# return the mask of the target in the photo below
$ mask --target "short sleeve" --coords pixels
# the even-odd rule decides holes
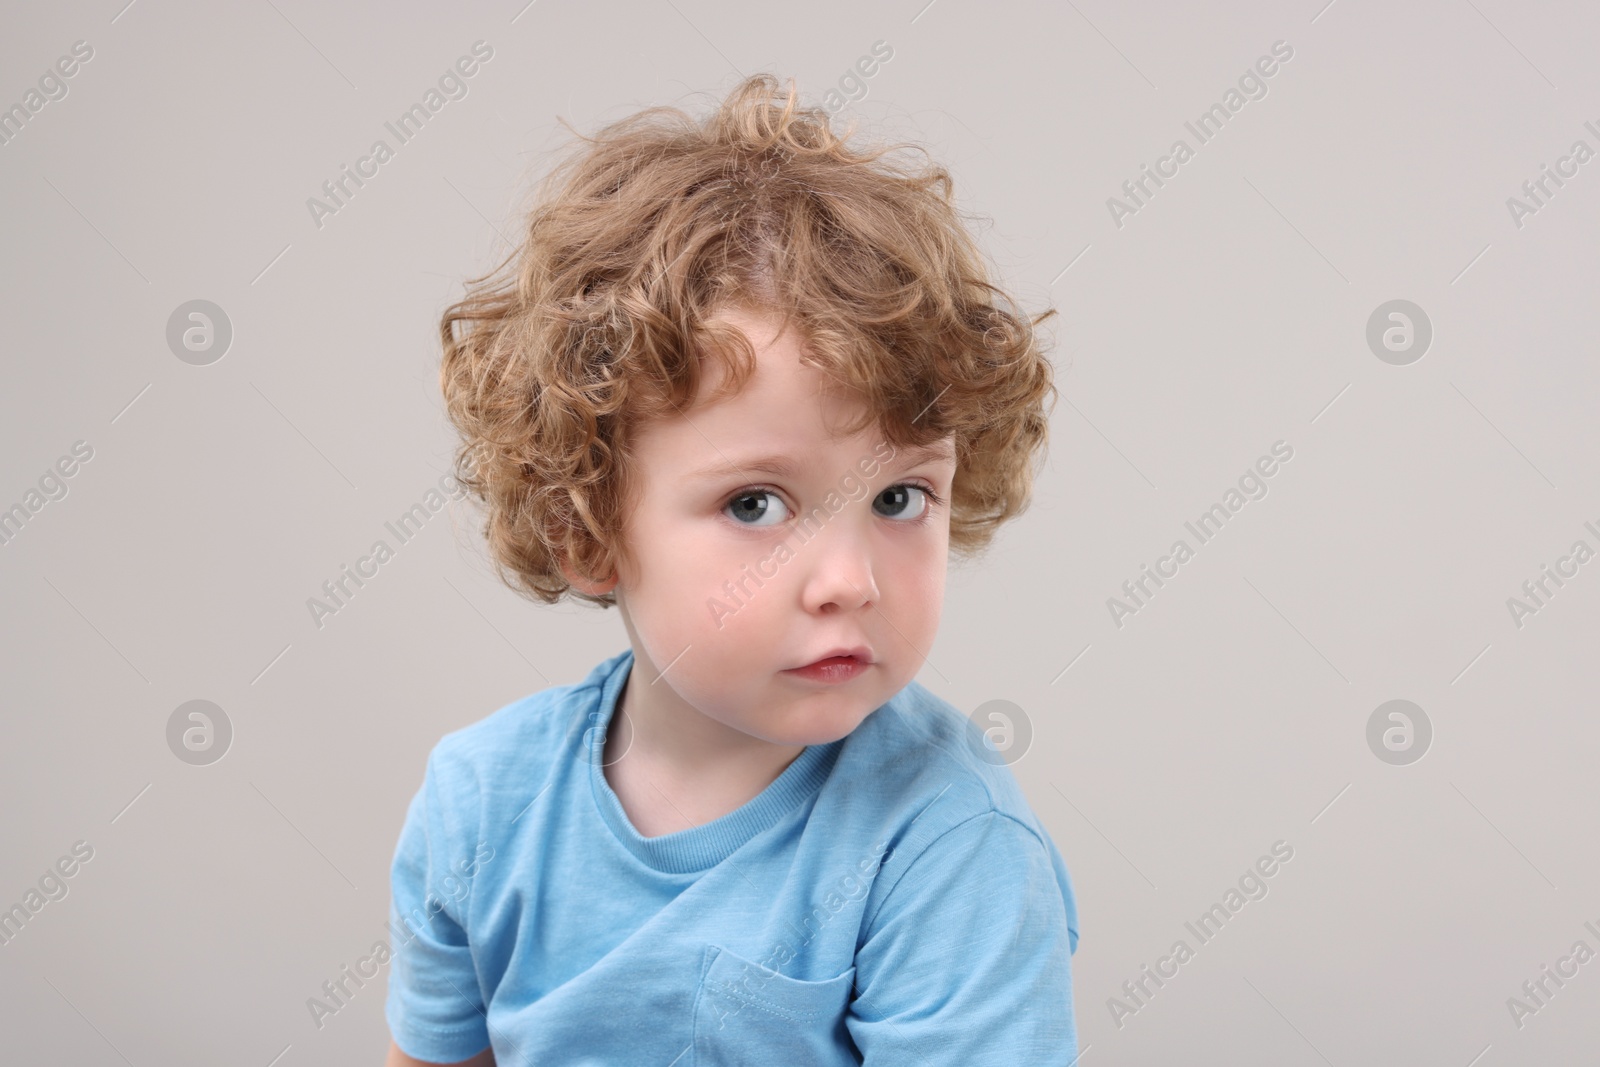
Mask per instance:
[[[466,821],[458,806],[441,803],[449,791],[441,787],[436,757],[430,757],[422,786],[410,803],[391,869],[390,931],[392,955],[385,1014],[393,1039],[404,1053],[420,1060],[446,1063],[468,1059],[490,1045],[483,999],[466,930],[465,906],[476,865],[471,859],[475,846],[469,838],[477,831],[476,814]]]
[[[856,992],[845,1023],[867,1067],[1005,1065],[1072,1065],[1078,1054],[1070,965],[1075,939],[1071,926],[1075,905],[1057,877],[1050,849],[1021,822],[991,810],[946,830],[911,862],[868,922],[856,954]]]

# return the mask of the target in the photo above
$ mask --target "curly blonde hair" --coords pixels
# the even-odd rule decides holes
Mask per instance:
[[[713,113],[698,123],[678,108],[651,107],[603,128],[541,181],[518,248],[491,273],[469,280],[466,295],[441,316],[441,385],[448,415],[461,435],[452,473],[487,510],[484,529],[499,576],[518,592],[551,604],[566,596],[611,606],[616,593],[590,594],[572,586],[561,567],[603,581],[632,557],[622,538],[635,472],[629,445],[637,426],[682,412],[697,395],[704,357],[721,359],[729,377],[707,403],[736,392],[755,370],[755,356],[741,331],[711,318],[734,307],[772,315],[799,328],[809,360],[861,396],[868,416],[842,432],[853,436],[875,418],[885,439],[897,448],[919,448],[953,435],[958,463],[950,499],[951,551],[969,556],[987,547],[1000,524],[1027,509],[1035,455],[1046,446],[1053,373],[1034,328],[1055,310],[1029,320],[994,284],[952,198],[951,178],[942,166],[910,167],[889,155],[904,144],[858,149],[834,132],[824,109],[799,107],[792,78],[786,95],[772,74],[756,74],[740,82]]]

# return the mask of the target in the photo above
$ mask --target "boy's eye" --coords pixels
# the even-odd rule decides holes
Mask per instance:
[[[907,521],[917,521],[928,511],[931,494],[921,486],[907,483],[889,487],[879,493],[874,502],[875,506],[882,504],[884,508],[879,512],[887,517]],[[922,503],[917,507],[911,495],[913,491]]]
[[[780,524],[790,517],[787,506],[774,490],[754,487],[741,491],[729,500],[724,510],[736,523],[756,528]],[[903,522],[917,522],[926,516],[931,502],[938,503],[938,498],[927,488],[911,483],[903,483],[886,488],[874,499],[874,508],[882,516]]]
[[[756,527],[776,525],[788,517],[786,506],[774,492],[767,489],[754,488],[741,491],[732,498],[724,509],[736,523]]]

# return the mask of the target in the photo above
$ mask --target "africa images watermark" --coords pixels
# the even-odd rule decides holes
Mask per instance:
[[[30,487],[19,502],[0,512],[0,547],[7,546],[20,533],[24,526],[50,502],[64,499],[69,493],[68,479],[77,474],[82,464],[86,464],[94,457],[94,448],[87,442],[81,439],[73,443],[70,455],[61,455],[37,480],[37,489]]]
[[[397,550],[381,537],[373,543],[367,554],[357,558],[353,566],[344,563],[337,577],[321,583],[326,601],[313,596],[307,598],[306,605],[314,625],[320,630],[325,626],[324,619],[347,607],[354,594],[380,573],[381,566],[395,557]],[[384,525],[401,547],[415,538],[430,518],[446,507],[446,499],[459,500],[466,494],[466,487],[450,472],[439,477],[436,487],[430,487],[420,501],[401,514],[393,523],[385,521]]]
[[[1549,1002],[1565,984],[1564,980],[1576,977],[1582,965],[1595,957],[1595,950],[1582,938],[1574,942],[1568,954],[1558,958],[1553,969],[1549,964],[1542,965],[1540,977],[1522,982],[1521,991],[1526,1000],[1513,996],[1507,998],[1506,1005],[1512,1020],[1518,1030],[1524,1028],[1526,1018],[1549,1006]],[[1583,925],[1593,935],[1600,939],[1600,929],[1591,921],[1586,920]]]
[[[324,981],[321,988],[325,1000],[316,996],[307,997],[306,1005],[316,1029],[322,1029],[328,1016],[336,1015],[353,999],[354,993],[379,974],[381,967],[388,964],[401,948],[413,941],[418,934],[413,925],[427,929],[434,915],[444,911],[445,901],[429,891],[420,907],[414,907],[408,915],[392,914],[387,928],[395,940],[377,939],[367,953],[356,960],[354,966],[342,964],[338,977]],[[457,860],[455,867],[460,873],[447,873],[439,882],[451,903],[459,903],[467,894],[471,880],[496,855],[493,846],[480,840],[471,861]]]
[[[1506,204],[1515,228],[1520,230],[1524,225],[1524,217],[1536,215],[1565,183],[1562,178],[1570,179],[1578,175],[1580,167],[1595,157],[1596,151],[1580,137],[1574,141],[1567,154],[1558,158],[1554,168],[1542,163],[1540,175],[1522,183],[1521,189],[1526,199],[1513,196],[1507,198]],[[1583,125],[1589,133],[1600,139],[1600,129],[1593,120],[1586,120]]]
[[[885,40],[881,39],[873,43],[870,54],[860,56],[854,65],[843,73],[837,81],[837,89],[830,87],[823,95],[822,104],[830,114],[838,114],[847,104],[860,102],[868,96],[869,88],[866,79],[870,79],[880,72],[882,66],[894,57],[894,50]]]
[[[1268,880],[1294,857],[1293,846],[1281,839],[1271,845],[1270,855],[1263,855],[1237,879],[1237,887],[1229,886],[1220,903],[1215,903],[1195,921],[1183,924],[1201,946],[1207,944],[1220,933],[1224,925],[1250,901],[1260,901],[1269,894]],[[1126,1000],[1111,995],[1106,1003],[1113,1021],[1120,1031],[1127,1017],[1136,1014],[1148,1005],[1154,994],[1179,973],[1180,967],[1195,957],[1196,950],[1180,937],[1173,943],[1168,953],[1157,959],[1153,971],[1149,964],[1141,965],[1139,978],[1124,981],[1122,988]]]
[[[30,87],[19,102],[0,112],[0,145],[7,145],[21,133],[23,129],[48,103],[65,99],[69,92],[68,80],[80,71],[80,64],[87,64],[94,56],[94,48],[84,40],[78,40],[71,46],[71,55],[62,55],[38,79],[38,89]]]
[[[1220,502],[1214,504],[1192,522],[1183,524],[1201,546],[1212,540],[1230,518],[1241,510],[1248,501],[1262,499],[1269,493],[1267,480],[1278,472],[1280,462],[1285,463],[1294,456],[1294,449],[1281,439],[1273,444],[1269,455],[1263,455],[1237,479],[1237,488],[1229,487]],[[1106,599],[1106,604],[1113,623],[1120,631],[1126,616],[1136,615],[1154,595],[1147,583],[1153,582],[1157,591],[1166,584],[1164,580],[1175,577],[1182,566],[1195,556],[1197,547],[1191,547],[1186,539],[1180,538],[1173,543],[1168,553],[1155,561],[1154,569],[1143,564],[1141,576],[1122,582],[1122,590],[1128,601],[1113,596]]]
[[[38,880],[38,888],[30,887],[21,901],[5,911],[0,911],[0,945],[7,945],[20,934],[22,930],[48,903],[64,899],[71,890],[66,880],[75,876],[94,856],[94,849],[86,840],[78,840],[71,847],[70,854],[64,854],[55,861]]]
[[[470,56],[463,55],[437,79],[437,88],[430,86],[423,95],[421,102],[415,103],[393,121],[383,124],[398,143],[394,148],[382,137],[373,142],[368,153],[355,160],[354,170],[346,163],[338,176],[323,183],[322,190],[326,200],[313,196],[307,199],[306,206],[317,229],[322,229],[324,216],[336,215],[365,183],[364,179],[373,179],[379,172],[379,168],[394,158],[398,147],[408,144],[449,101],[465,99],[469,91],[468,81],[494,56],[494,49],[481,39],[472,43]]]
[[[1197,141],[1197,146],[1203,146],[1218,135],[1226,124],[1250,101],[1263,99],[1269,93],[1267,81],[1278,72],[1280,62],[1285,64],[1295,55],[1292,46],[1282,39],[1273,42],[1270,55],[1263,55],[1237,79],[1238,88],[1229,87],[1218,102],[1199,115],[1194,122],[1185,121],[1184,125]],[[1172,144],[1168,154],[1158,158],[1153,169],[1147,164],[1141,164],[1141,176],[1121,183],[1126,200],[1114,196],[1107,198],[1106,205],[1115,226],[1121,229],[1127,216],[1135,215],[1155,195],[1148,183],[1153,183],[1158,190],[1179,173],[1179,168],[1194,157],[1197,149],[1180,137]]]
[[[893,459],[897,452],[891,444],[880,441],[870,456],[864,456],[856,461],[855,467],[840,477],[819,506],[815,507],[796,524],[794,535],[800,548],[812,541],[830,519],[840,513],[848,502],[860,501],[867,493],[867,485],[861,479],[875,476],[880,465]],[[787,537],[756,562],[753,569],[750,564],[742,565],[739,578],[722,583],[726,600],[714,595],[707,597],[707,608],[719,630],[727,617],[735,615],[752,600],[765,581],[776,577],[779,567],[796,557],[797,550]]]
[[[1525,617],[1537,614],[1566,583],[1562,580],[1578,576],[1580,566],[1595,557],[1596,552],[1584,539],[1579,538],[1572,544],[1567,555],[1560,556],[1554,561],[1553,574],[1551,565],[1541,564],[1541,576],[1523,581],[1522,588],[1525,600],[1515,596],[1507,598],[1506,605],[1517,630],[1523,629]],[[1584,527],[1600,541],[1600,531],[1593,522],[1585,521]]]
[[[781,940],[776,942],[764,958],[742,968],[738,981],[730,981],[716,989],[738,1003],[740,1007],[730,1010],[720,1005],[717,1010],[718,1029],[724,1028],[728,1019],[742,1011],[746,998],[752,995],[757,983],[766,983],[781,975],[779,968],[793,959],[848,902],[860,899],[870,890],[873,874],[893,851],[893,847],[882,841],[873,845],[870,853],[837,878],[820,903],[815,905],[805,919],[806,935],[797,947]],[[817,928],[810,929],[814,919]]]

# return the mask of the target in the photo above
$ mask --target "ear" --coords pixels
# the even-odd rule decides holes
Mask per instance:
[[[613,590],[618,582],[618,576],[614,573],[606,580],[602,582],[593,581],[577,574],[565,560],[560,565],[560,570],[572,586],[582,592],[597,596],[606,594]]]

